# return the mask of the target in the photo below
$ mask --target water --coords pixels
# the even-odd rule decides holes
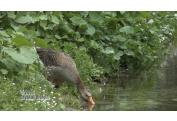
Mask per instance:
[[[159,67],[148,72],[143,72],[142,76],[136,75],[132,76],[128,76],[128,74],[122,74],[119,79],[118,81],[114,81],[114,83],[111,83],[105,86],[100,87],[100,93],[95,97],[96,103],[95,108],[94,106],[93,110],[101,110],[105,111],[114,110],[122,110],[120,111],[128,110],[132,111],[132,110],[136,111],[153,110],[168,110],[170,111],[177,110],[177,54],[177,50],[174,50],[173,54],[167,57],[163,63],[162,62],[161,67]]]

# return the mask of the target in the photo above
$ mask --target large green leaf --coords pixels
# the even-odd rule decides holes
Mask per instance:
[[[15,60],[9,57],[7,57],[2,59],[1,58],[0,63],[2,63],[4,68],[9,70],[18,71],[19,68],[22,67],[21,63],[16,63],[18,62],[14,61]]]
[[[51,21],[55,24],[59,24],[59,20],[56,16],[52,16]]]
[[[32,43],[24,37],[19,35],[18,35],[13,39],[12,40],[12,41],[15,45],[19,47],[20,46],[32,46]]]
[[[6,37],[6,38],[10,37],[7,33],[6,31],[0,31],[0,36]]]
[[[15,12],[13,11],[9,12],[7,14],[9,18],[14,19],[16,18]]]
[[[88,25],[88,29],[86,30],[86,34],[90,35],[90,36],[94,35],[95,31],[95,29],[92,25]]]
[[[95,49],[98,49],[99,48],[99,44],[94,40],[91,40],[89,44],[90,46],[91,47]]]
[[[31,64],[37,59],[37,55],[35,49],[31,47],[20,47],[20,51],[19,52],[12,48],[8,48],[4,47],[3,50],[4,52],[8,54],[8,55],[12,57],[12,59],[13,59],[20,63],[27,64]]]
[[[39,38],[36,38],[35,41],[35,45],[43,48],[47,48],[48,46],[47,41],[43,39]]]
[[[84,42],[86,40],[83,38],[78,38],[80,39],[76,39],[76,41],[80,42]]]
[[[16,19],[15,22],[22,24],[33,23],[33,18],[31,16],[27,15],[25,16],[21,16]]]
[[[82,18],[77,16],[75,16],[71,18],[70,19],[74,26],[75,25],[83,25],[88,23]]]
[[[126,55],[133,56],[136,54],[132,51],[130,50],[127,50],[126,53]]]
[[[67,23],[63,23],[65,24],[62,24],[61,28],[65,31],[63,32],[70,33],[74,33],[74,31]]]
[[[8,74],[8,71],[5,69],[0,69],[0,72],[4,75]]]
[[[127,34],[133,34],[134,32],[134,31],[133,27],[129,26],[125,26],[121,28],[120,27],[119,31]]]
[[[47,30],[47,26],[48,22],[46,21],[42,21],[44,20],[40,21],[39,25],[45,30]]]
[[[105,20],[104,17],[101,16],[99,12],[89,12],[89,22],[94,23],[94,24],[99,25],[103,24],[104,20]]]
[[[113,54],[114,53],[114,49],[111,47],[106,47],[102,52],[106,54]]]
[[[119,41],[124,42],[126,41],[126,38],[120,35],[116,36],[116,37]]]
[[[48,20],[48,16],[46,15],[40,15],[39,18],[41,20]]]
[[[115,61],[116,60],[120,60],[120,57],[124,54],[123,51],[121,51],[117,52],[114,56]]]

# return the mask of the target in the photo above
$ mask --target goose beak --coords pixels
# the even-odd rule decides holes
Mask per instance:
[[[93,105],[95,105],[95,102],[94,102],[92,97],[90,97],[92,96],[88,97],[88,102]]]

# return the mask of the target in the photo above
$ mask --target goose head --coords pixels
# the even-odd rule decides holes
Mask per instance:
[[[82,98],[90,104],[93,105],[95,105],[95,102],[94,102],[91,94],[87,89],[83,88],[84,89],[79,89],[79,91],[81,95]]]

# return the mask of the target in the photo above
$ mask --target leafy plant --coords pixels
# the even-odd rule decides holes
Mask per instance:
[[[35,47],[50,48],[57,51],[63,51],[71,55],[74,59],[83,80],[88,86],[94,90],[92,87],[94,78],[102,79],[106,74],[110,77],[119,74],[119,69],[127,69],[133,71],[147,69],[151,67],[156,62],[167,52],[169,46],[175,43],[177,31],[176,19],[176,12],[1,12],[0,15],[0,89],[0,96],[3,101],[1,101],[0,109],[7,110],[14,110],[18,109],[23,110],[64,110],[69,105],[80,107],[79,106],[77,98],[73,96],[75,91],[71,86],[62,88],[63,94],[58,92],[50,93],[52,89],[50,85],[43,75],[44,68],[38,58]],[[53,98],[48,102],[24,102],[18,99],[20,98],[19,90],[24,89],[29,89],[29,88],[40,94],[44,89],[46,95],[47,95]],[[56,101],[55,98],[67,96],[64,93],[68,91],[68,98],[64,100],[59,100],[62,102],[50,102],[52,101]],[[41,80],[45,80],[43,84]],[[60,97],[56,95],[60,93]],[[11,104],[15,101],[15,105]],[[44,85],[43,89],[41,85]]]

